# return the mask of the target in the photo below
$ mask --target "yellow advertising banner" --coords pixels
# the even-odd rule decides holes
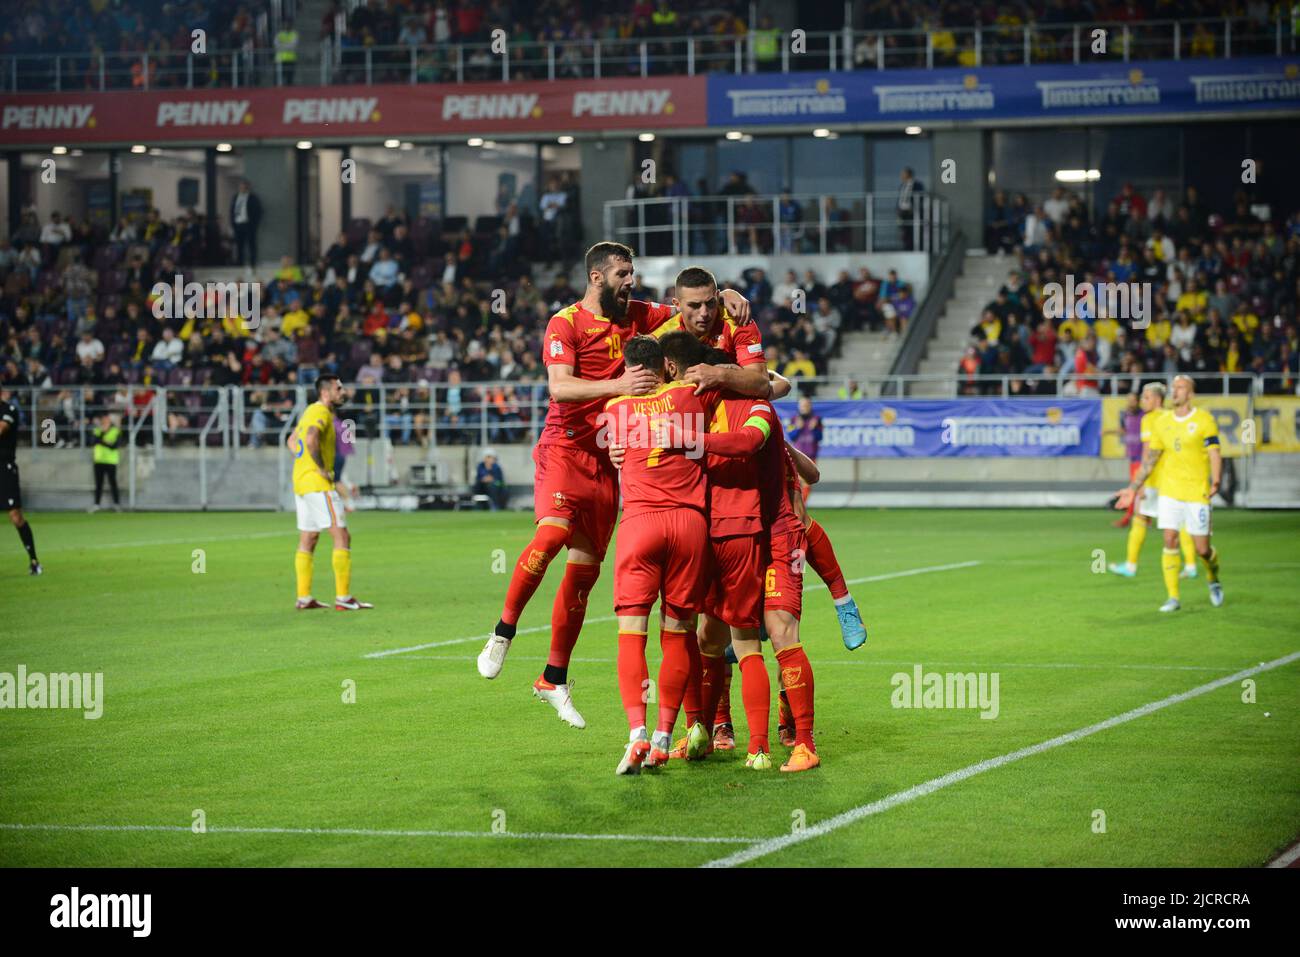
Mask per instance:
[[[1253,415],[1248,419],[1251,402],[1248,396],[1220,395],[1197,395],[1195,403],[1213,415],[1219,427],[1221,446],[1226,457],[1242,456],[1244,445],[1253,444],[1256,452],[1274,453],[1285,452],[1300,452],[1300,396],[1264,396],[1253,399]],[[1103,428],[1101,452],[1103,458],[1125,458],[1125,450],[1119,414],[1126,406],[1126,398],[1107,397],[1102,399]]]

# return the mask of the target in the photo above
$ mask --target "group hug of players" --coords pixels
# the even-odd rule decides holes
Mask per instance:
[[[720,290],[708,270],[692,267],[678,274],[672,306],[632,300],[633,252],[621,244],[602,241],[587,251],[585,297],[552,317],[542,342],[551,398],[544,430],[534,450],[536,533],[514,566],[500,619],[476,662],[483,678],[499,676],[524,608],[561,549],[568,549],[565,569],[553,606],[548,663],[532,687],[572,727],[586,727],[571,697],[568,667],[618,514],[621,487],[623,511],[615,553],[614,602],[618,625],[618,685],[631,732],[616,772],[626,774],[736,746],[730,719],[731,659],[738,663],[748,730],[747,768],[770,770],[771,684],[761,652],[761,638],[770,638],[780,669],[779,740],[792,750],[781,770],[806,771],[820,764],[813,735],[813,670],[799,639],[804,563],[811,565],[831,590],[845,645],[851,650],[865,643],[866,631],[823,528],[806,514],[802,483],[818,480],[816,464],[788,446],[771,400],[787,395],[791,384],[766,369],[760,333],[748,316],[748,303],[734,291]],[[651,605],[660,600],[661,665],[656,683],[649,680],[646,650]],[[674,745],[672,731],[683,708],[688,734]]]

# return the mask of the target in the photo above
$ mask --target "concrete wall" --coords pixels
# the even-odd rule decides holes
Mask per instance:
[[[295,150],[275,145],[274,147],[249,147],[241,149],[244,165],[243,178],[247,178],[262,204],[263,215],[258,232],[258,257],[261,262],[277,261],[283,254],[296,255],[297,196],[295,170]],[[229,196],[220,214],[228,228]]]
[[[935,131],[932,136],[932,165],[926,187],[934,195],[941,197],[949,202],[953,235],[959,229],[965,232],[969,245],[973,248],[981,248],[983,243],[984,199],[986,188],[986,132],[976,129]],[[955,162],[955,182],[946,184],[942,180],[942,164],[949,158]]]
[[[634,172],[639,176],[639,166],[634,171],[633,163],[635,140],[596,140],[580,142],[581,169],[580,190],[583,229],[586,245],[592,245],[604,236],[604,207],[606,202],[626,199],[628,187],[633,181]]]

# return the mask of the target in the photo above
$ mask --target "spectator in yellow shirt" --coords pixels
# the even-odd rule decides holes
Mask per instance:
[[[1188,289],[1179,296],[1176,302],[1176,310],[1187,313],[1198,324],[1204,320],[1208,304],[1208,296],[1205,290],[1200,287],[1198,281],[1194,278],[1190,280]]]
[[[1074,341],[1081,342],[1085,339],[1089,332],[1089,326],[1086,320],[1076,317],[1064,320],[1058,329],[1058,334],[1063,330],[1068,329]]]
[[[816,367],[803,350],[796,350],[793,359],[788,362],[783,371],[783,375],[790,380],[797,376],[806,376],[811,377],[816,375]]]
[[[311,316],[303,307],[300,299],[294,298],[290,303],[291,308],[283,317],[281,332],[285,338],[290,339],[297,335],[310,324]]]
[[[1240,332],[1243,337],[1251,338],[1259,324],[1259,318],[1251,311],[1247,302],[1243,300],[1238,305],[1230,318],[1233,324]]]
[[[1153,349],[1161,349],[1169,341],[1172,331],[1172,326],[1167,316],[1163,315],[1152,321],[1146,330],[1146,339]]]
[[[275,280],[284,279],[291,283],[296,284],[303,282],[303,275],[299,266],[293,263],[292,258],[287,254],[282,256],[280,269],[275,273]]]
[[[1106,317],[1096,320],[1093,326],[1093,332],[1099,340],[1109,343],[1114,343],[1121,325],[1113,318]]]

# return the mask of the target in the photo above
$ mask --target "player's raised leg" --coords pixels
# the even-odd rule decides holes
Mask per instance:
[[[568,542],[570,535],[570,524],[567,518],[556,516],[539,518],[533,538],[523,550],[514,566],[499,620],[477,660],[478,671],[483,677],[493,679],[499,674],[517,629],[517,623],[524,609],[540,585],[551,562]]]
[[[844,645],[851,651],[863,646],[867,639],[867,633],[859,608],[849,592],[846,581],[829,538],[819,522],[811,518],[807,526],[807,561],[829,589],[833,599]]]

